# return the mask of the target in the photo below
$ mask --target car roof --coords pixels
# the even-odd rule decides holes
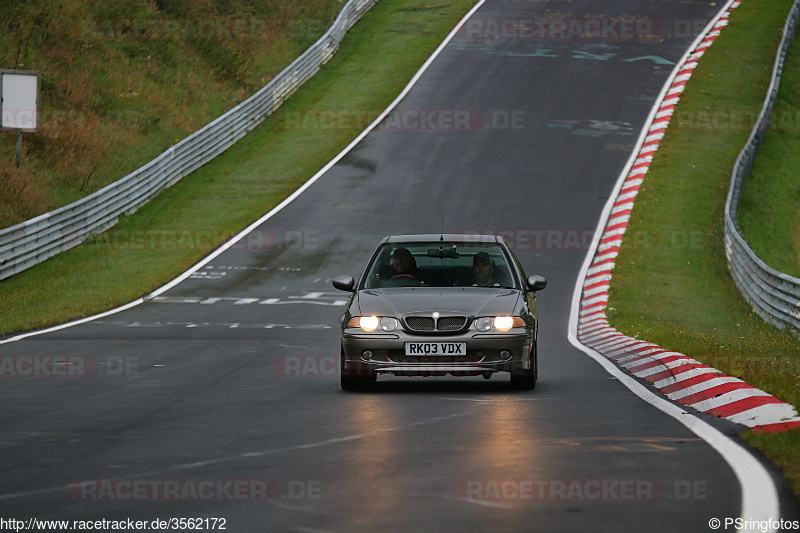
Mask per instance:
[[[384,243],[401,244],[405,244],[421,242],[444,242],[467,243],[471,244],[480,243],[496,243],[505,244],[504,238],[498,236],[487,234],[471,234],[467,233],[449,234],[436,233],[436,234],[395,235],[386,237],[383,241]]]

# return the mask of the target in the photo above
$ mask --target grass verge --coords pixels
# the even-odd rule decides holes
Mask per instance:
[[[3,304],[0,334],[36,329],[90,315],[127,303],[165,284],[284,199],[345,147],[364,128],[286,128],[280,117],[292,113],[303,116],[307,110],[338,110],[354,114],[383,109],[391,102],[462,16],[474,5],[474,0],[455,0],[435,5],[425,0],[380,1],[352,30],[333,59],[271,118],[222,155],[166,191],[133,215],[122,219],[116,227],[97,238],[0,283],[0,300]]]
[[[681,99],[679,106],[637,198],[627,233],[635,238],[625,238],[614,272],[609,308],[610,323],[620,331],[658,344],[667,349],[684,353],[763,389],[796,406],[800,406],[800,341],[787,331],[781,331],[763,322],[745,302],[729,276],[723,241],[723,213],[734,163],[750,132],[733,121],[708,121],[701,118],[731,116],[744,110],[760,110],[769,82],[773,62],[791,0],[746,0],[732,15],[730,24],[704,56]],[[796,493],[800,495],[800,430],[778,435],[746,433],[742,435],[784,470]],[[797,166],[790,168],[793,176],[797,176]],[[789,62],[799,61],[795,52]],[[788,169],[791,162],[781,159]]]
[[[337,0],[278,0],[210,2],[123,0],[112,2],[87,2],[80,0],[37,0],[5,3],[0,24],[0,63],[4,68],[31,69],[41,71],[40,108],[41,132],[24,135],[22,165],[15,167],[16,132],[0,132],[0,228],[8,227],[86,196],[143,165],[177,142],[235,105],[270,80],[325,32],[343,5]]]

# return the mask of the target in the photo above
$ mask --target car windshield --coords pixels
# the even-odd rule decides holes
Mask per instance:
[[[381,246],[368,268],[363,287],[367,289],[393,287],[492,287],[518,288],[519,285],[508,257],[502,247],[494,243],[466,243],[429,242],[425,243],[387,243]]]

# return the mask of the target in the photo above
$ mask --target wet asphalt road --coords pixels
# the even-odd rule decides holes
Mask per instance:
[[[663,83],[698,31],[721,7],[708,1],[640,1],[487,2],[441,55],[390,117],[308,190],[237,245],[175,288],[133,309],[82,325],[0,346],[6,359],[67,357],[81,377],[35,376],[4,380],[0,389],[0,517],[83,520],[199,518],[224,519],[228,531],[706,531],[710,517],[738,517],[741,502],[737,480],[720,456],[680,424],[640,400],[566,340],[571,294],[597,219]],[[331,288],[330,278],[343,274],[357,275],[382,235],[441,231],[447,232],[498,233],[506,236],[529,273],[547,276],[550,286],[540,294],[540,380],[534,392],[510,392],[506,377],[458,379],[381,378],[368,393],[342,393],[337,377],[338,322],[346,295]],[[605,21],[604,39],[561,35],[551,20],[586,22],[587,17]],[[530,38],[521,29],[530,22],[557,32],[555,38]],[[631,35],[622,28],[622,17],[647,22]]]

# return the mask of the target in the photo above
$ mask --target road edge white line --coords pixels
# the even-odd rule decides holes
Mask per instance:
[[[668,401],[625,373],[611,361],[595,350],[581,343],[576,336],[584,282],[589,268],[594,258],[612,210],[618,199],[619,193],[642,148],[650,127],[668,91],[674,82],[680,69],[693,51],[706,37],[713,27],[737,0],[728,0],[691,45],[676,66],[655,102],[631,155],[620,175],[609,199],[604,207],[591,244],[581,269],[574,289],[568,329],[568,338],[571,344],[589,356],[640,398],[678,421],[716,450],[732,469],[740,485],[742,498],[740,516],[743,520],[764,521],[775,520],[781,518],[778,490],[770,474],[759,460],[743,446],[692,413]]]

